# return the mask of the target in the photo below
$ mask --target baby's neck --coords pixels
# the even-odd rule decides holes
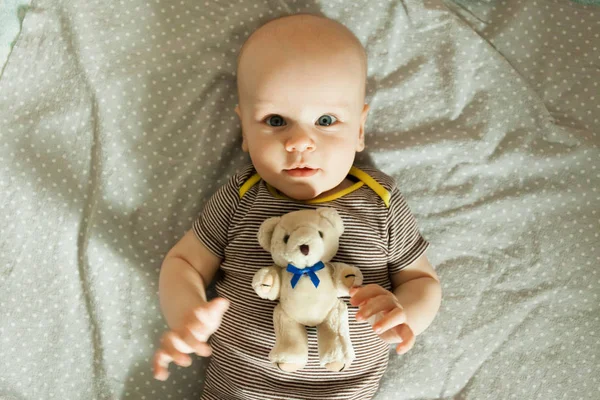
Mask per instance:
[[[355,183],[350,180],[351,179],[345,178],[340,184],[335,187],[320,194],[313,199],[314,200],[323,198],[352,186]]]

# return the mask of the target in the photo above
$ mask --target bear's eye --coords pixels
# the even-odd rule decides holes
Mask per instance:
[[[283,242],[287,244],[290,236],[286,234],[283,239],[285,241]]]
[[[324,232],[320,231],[318,232],[321,238],[323,238],[323,233]]]

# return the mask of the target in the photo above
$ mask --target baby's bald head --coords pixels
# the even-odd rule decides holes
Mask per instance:
[[[240,102],[247,90],[252,90],[252,82],[260,74],[275,68],[279,65],[283,67],[301,63],[307,69],[306,73],[310,75],[309,65],[335,69],[345,68],[354,71],[360,90],[359,94],[361,105],[364,101],[367,70],[367,57],[363,46],[353,33],[345,26],[333,20],[320,16],[308,14],[296,14],[271,20],[252,33],[242,47],[238,56],[237,71],[237,83]]]
[[[344,25],[323,17],[303,14],[274,19],[256,30],[245,43],[239,55],[237,80],[239,103],[235,110],[241,121],[243,150],[249,152],[253,164],[260,177],[285,194],[296,199],[311,199],[350,184],[345,178],[352,165],[356,152],[364,150],[364,128],[369,108],[364,102],[367,67],[366,54],[359,40]],[[302,174],[309,170],[312,175],[302,177],[294,175],[299,168]]]

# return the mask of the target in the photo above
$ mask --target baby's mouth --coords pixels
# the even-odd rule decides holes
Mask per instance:
[[[283,170],[289,175],[293,177],[308,177],[312,176],[317,173],[319,169],[307,167],[303,167],[301,168],[297,168],[287,169]]]

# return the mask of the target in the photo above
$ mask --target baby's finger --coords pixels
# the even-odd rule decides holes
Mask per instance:
[[[168,367],[169,363],[173,361],[173,358],[167,353],[162,349],[160,349],[155,352],[153,359],[153,364],[154,378],[158,380],[164,381],[169,377]]]
[[[217,329],[220,323],[220,320],[216,319],[214,315],[207,309],[203,307],[200,307],[194,310],[194,316],[196,321],[187,325],[194,334],[197,340],[204,342],[208,341],[208,339]]]
[[[178,335],[174,332],[170,331],[165,336],[165,342],[180,353],[184,353],[186,354],[194,352],[194,349],[190,346]]]
[[[398,355],[404,354],[410,350],[414,346],[415,342],[415,336],[410,327],[406,324],[402,324],[396,328],[397,334],[402,338],[402,342],[396,346],[396,351]]]
[[[212,327],[209,326],[210,322],[206,323],[203,321],[210,319],[206,316],[206,312],[199,307],[191,312],[181,328],[177,332],[184,342],[186,342],[191,347],[195,347],[196,342],[207,342],[212,333]]]
[[[195,309],[194,312],[195,318],[202,324],[202,328],[206,330],[207,338],[203,340],[199,338],[200,341],[206,341],[210,335],[216,331],[221,323],[224,314],[227,310],[229,306],[229,301],[223,298],[217,298]]]
[[[394,307],[390,312],[386,314],[376,323],[373,326],[374,331],[379,335],[384,333],[394,327],[406,323],[406,314],[402,308]]]
[[[190,366],[192,362],[191,358],[186,354],[194,352],[194,350],[186,344],[183,341],[179,336],[179,335],[172,331],[167,331],[163,336],[161,340],[161,348],[165,353],[169,355],[174,363],[181,366],[185,367]]]
[[[212,353],[211,347],[205,342],[209,336],[205,332],[199,331],[201,332],[196,331],[196,332],[186,328],[181,335],[183,341],[193,349],[194,353],[198,355],[198,356],[209,357]],[[205,339],[200,341],[199,338]]]
[[[351,288],[349,292],[351,296],[350,304],[354,306],[358,306],[369,299],[388,292],[387,290],[379,285],[375,284],[370,284],[365,286],[357,288]]]
[[[199,308],[194,310],[189,314],[181,328],[176,331],[183,341],[192,347],[198,342],[207,342],[212,333],[212,328],[210,325],[197,317],[202,313],[207,313]],[[201,319],[208,319],[204,317]]]
[[[215,312],[221,316],[227,311],[230,305],[230,301],[226,299],[221,297],[219,297],[212,300],[208,303],[211,309],[211,311]]]
[[[212,348],[206,343],[200,343],[199,345],[195,347],[195,354],[202,357],[210,357],[212,354]]]
[[[229,300],[220,297],[214,299],[207,303],[206,302],[205,306],[201,308],[206,311],[212,320],[216,320],[220,321],[225,313],[228,309],[230,305]]]
[[[375,314],[379,312],[386,312],[398,307],[397,302],[394,297],[389,291],[387,293],[379,295],[375,297],[369,299],[360,306],[359,310],[356,314],[356,320],[359,321],[365,320]]]

